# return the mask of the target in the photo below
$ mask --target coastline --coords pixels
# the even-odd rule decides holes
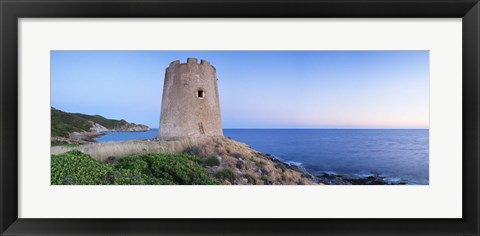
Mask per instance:
[[[363,169],[348,172],[338,172],[333,168],[320,169],[315,168],[311,169],[312,167],[325,165],[317,161],[314,162],[315,166],[311,163],[302,159],[294,158],[295,162],[288,158],[288,161],[270,154],[268,153],[275,153],[276,149],[268,148],[263,148],[261,153],[267,156],[272,159],[276,159],[286,166],[297,171],[302,173],[310,178],[310,181],[330,185],[428,185],[428,178],[424,179],[408,176],[396,175],[396,173],[384,174],[381,169],[371,168],[367,168],[371,171],[364,172]],[[126,131],[110,130],[99,135],[97,134],[92,137],[95,139],[90,141],[101,143],[106,142],[122,142],[130,140],[143,140],[148,141],[145,137],[155,136],[150,134],[148,130],[139,132],[131,131],[132,132]],[[111,135],[115,137],[117,133],[121,133],[124,132],[126,136],[116,136],[122,138],[109,140],[105,136]],[[252,143],[248,142],[248,138],[243,138],[241,142],[247,143],[248,146],[253,145],[260,146],[255,141]],[[309,156],[313,154],[308,148],[301,155],[312,158],[315,156]],[[149,133],[144,135],[133,135],[134,138],[128,138],[130,137],[128,133],[133,133]],[[229,138],[233,133],[227,133],[224,137]],[[157,128],[152,128],[150,131],[156,132]],[[241,129],[226,129],[227,131],[232,130],[243,130]],[[151,141],[157,140],[155,138],[148,139]],[[282,152],[282,146],[280,145],[280,154]],[[278,145],[273,144],[273,147],[278,146]],[[235,140],[239,140],[236,136]]]
[[[51,155],[58,155],[72,151],[78,151],[88,155],[92,158],[102,162],[107,162],[113,158],[118,159],[134,155],[159,154],[188,154],[198,156],[211,176],[218,176],[220,173],[235,176],[232,180],[224,180],[223,185],[316,185],[322,183],[317,183],[308,179],[306,175],[278,161],[274,162],[264,154],[257,151],[245,144],[220,136],[211,136],[213,137],[193,138],[185,138],[177,140],[159,141],[155,139],[118,142],[92,143],[75,146],[55,146],[51,147]]]
[[[385,176],[378,174],[374,174],[363,177],[356,178],[352,177],[325,172],[321,175],[314,175],[309,172],[304,168],[298,165],[292,164],[281,160],[272,155],[267,153],[268,154],[263,154],[272,161],[275,162],[281,163],[286,166],[286,167],[301,173],[306,176],[309,180],[318,184],[329,185],[407,185],[408,183],[403,181],[395,182],[387,181]]]
[[[273,174],[272,170],[277,169],[284,173],[286,169],[296,173],[302,178],[307,181],[296,181],[295,184],[344,185],[404,185],[408,183],[404,182],[388,182],[385,176],[375,175],[355,178],[329,173],[324,173],[320,175],[314,175],[301,166],[290,162],[285,162],[270,154],[260,152],[243,143],[224,137],[211,137],[213,138],[193,139],[185,139],[173,141],[160,141],[156,139],[151,139],[120,142],[92,142],[77,146],[55,146],[51,148],[52,154],[59,154],[74,150],[77,150],[90,155],[97,160],[104,161],[111,157],[119,157],[135,154],[156,153],[182,153],[187,147],[197,146],[207,151],[203,154],[204,158],[208,156],[216,156],[234,171],[243,176],[243,173],[239,165],[244,166],[253,165],[256,173],[262,178],[270,177],[269,179],[277,179],[277,182],[269,180],[265,181],[265,184],[284,184],[278,174]],[[90,137],[98,137],[106,134],[102,133],[88,136]],[[225,151],[219,151],[217,146],[225,146]],[[214,167],[209,170],[215,173],[220,168]],[[234,160],[227,160],[229,156],[233,156]],[[246,158],[253,153],[254,158]],[[264,166],[273,166],[268,169]]]
[[[149,128],[148,129],[142,130],[105,130],[99,131],[93,130],[89,132],[83,131],[85,132],[73,132],[69,134],[68,138],[64,137],[51,137],[51,141],[56,141],[64,143],[73,144],[80,144],[80,145],[92,143],[98,143],[97,138],[100,137],[108,135],[108,133],[123,132],[131,132],[133,133],[146,132],[152,129]]]

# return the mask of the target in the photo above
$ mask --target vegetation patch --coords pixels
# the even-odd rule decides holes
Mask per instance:
[[[229,169],[224,168],[219,170],[218,170],[216,174],[216,177],[221,180],[229,180],[232,184],[235,181],[236,177],[234,173]]]
[[[92,185],[109,184],[111,177],[115,171],[113,167],[93,159],[89,156],[78,151],[73,151],[58,155],[51,155],[51,185]]]
[[[52,148],[54,146],[66,146],[71,147],[80,146],[80,144],[72,144],[65,141],[52,140],[51,143]]]
[[[268,178],[268,176],[264,175],[263,175],[261,176],[261,180],[266,181],[270,180]]]
[[[189,146],[191,147],[187,147],[182,153],[189,155],[194,155],[199,156],[201,152],[201,148],[197,146]]]
[[[108,129],[118,129],[125,125],[126,125],[130,124],[126,121],[122,119],[122,120],[109,119],[99,115],[89,115],[78,113],[70,113],[70,114],[78,116],[85,119],[86,120],[92,121],[105,127]]]
[[[259,167],[263,167],[266,163],[263,161],[255,161],[256,166]]]
[[[206,158],[203,162],[205,166],[209,166],[210,167],[214,166],[218,166],[220,165],[220,161],[218,157],[214,156],[209,156],[211,157]]]
[[[63,112],[52,107],[51,110],[51,136],[68,137],[70,133],[75,132],[80,132],[87,131],[91,128],[91,124],[87,120],[83,118],[70,113]]]
[[[104,185],[108,184],[129,185],[209,185],[220,184],[219,181],[209,177],[206,169],[200,165],[199,157],[182,154],[151,154],[133,155],[121,158],[111,164],[98,161],[85,154],[78,151],[73,151],[62,154],[51,156],[51,185]]]
[[[244,177],[249,181],[247,182],[254,185],[256,184],[256,180],[255,177],[249,174],[245,174]]]

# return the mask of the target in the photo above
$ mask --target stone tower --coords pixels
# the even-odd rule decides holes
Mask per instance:
[[[216,70],[208,61],[202,60],[199,65],[196,58],[188,58],[186,63],[181,63],[177,60],[170,63],[169,67],[166,69],[163,92],[160,121],[158,138],[164,140],[188,137],[223,136],[216,72]]]

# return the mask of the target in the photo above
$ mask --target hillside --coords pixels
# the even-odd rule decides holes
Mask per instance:
[[[72,133],[77,132],[88,132],[119,131],[145,131],[151,129],[145,125],[140,125],[128,122],[122,119],[122,120],[109,119],[99,115],[89,115],[78,113],[72,113],[64,112],[55,108],[51,107],[51,137],[59,137],[68,138]]]
[[[132,141],[108,143],[94,143],[78,146],[57,146],[51,148],[52,157],[63,159],[73,159],[67,163],[74,170],[82,164],[76,162],[84,159],[101,168],[114,168],[113,172],[118,171],[122,172],[129,171],[130,173],[118,180],[114,179],[106,182],[100,177],[95,177],[96,181],[91,184],[212,184],[211,180],[220,184],[231,185],[304,185],[316,184],[312,176],[302,169],[279,161],[267,154],[260,153],[247,145],[224,137],[207,137],[203,138],[187,138],[179,140],[163,141],[148,140],[144,141]],[[66,172],[51,178],[59,181],[51,184],[90,184],[83,182],[63,182],[64,179],[70,179],[78,174]],[[182,179],[197,179],[201,176],[200,182],[190,181],[179,181],[178,176]],[[182,159],[189,158],[181,155],[187,155],[195,157],[198,161],[193,160],[189,161]],[[84,173],[94,173],[86,169]],[[159,162],[159,165],[152,165],[153,162]],[[66,166],[61,163],[57,166]],[[82,157],[83,159],[78,159],[74,157]],[[105,164],[114,165],[109,167]]]
[[[86,120],[92,121],[103,126],[108,129],[112,130],[119,129],[123,126],[128,124],[130,123],[122,119],[120,120],[108,119],[102,116],[98,115],[89,115],[78,113],[74,113],[72,114],[82,118],[84,118]]]
[[[67,113],[56,109],[52,107],[51,110],[51,137],[68,137],[70,133],[77,132],[85,132],[89,131],[92,126],[86,119],[71,113]]]

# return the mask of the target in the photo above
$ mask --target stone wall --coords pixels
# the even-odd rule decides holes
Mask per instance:
[[[223,136],[221,120],[216,70],[208,61],[202,60],[200,64],[193,58],[188,58],[186,63],[181,63],[177,61],[172,62],[166,70],[164,84],[160,121],[158,139],[170,139],[188,137]]]

